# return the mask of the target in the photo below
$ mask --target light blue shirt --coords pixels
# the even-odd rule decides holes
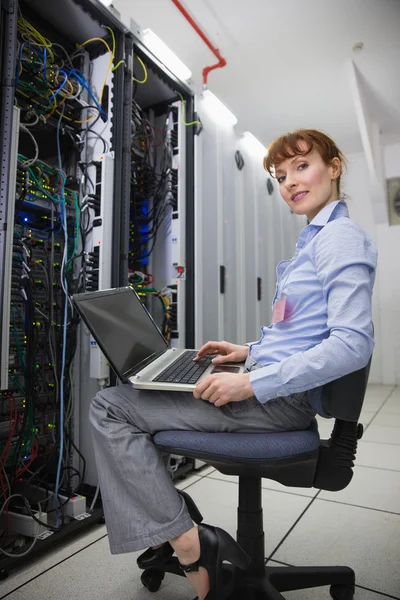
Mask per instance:
[[[365,366],[370,359],[374,346],[372,323],[372,296],[377,260],[377,250],[372,238],[357,224],[350,219],[346,202],[342,199],[327,204],[306,227],[301,231],[293,258],[279,263],[277,267],[277,284],[273,304],[282,297],[287,297],[284,321],[261,328],[262,336],[258,342],[250,344],[249,356],[263,367],[250,372],[250,382],[256,397],[262,404],[274,398],[308,390],[308,396],[313,404],[321,398],[321,386]]]

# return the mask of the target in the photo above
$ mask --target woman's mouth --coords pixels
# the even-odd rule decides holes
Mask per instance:
[[[300,192],[293,194],[291,198],[293,202],[297,202],[304,198],[307,195],[308,191],[303,191],[305,192]]]

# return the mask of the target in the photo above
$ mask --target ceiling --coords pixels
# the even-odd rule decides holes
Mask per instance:
[[[381,127],[383,138],[388,141],[400,140],[400,0],[280,0],[182,0],[185,6],[227,61],[227,67],[210,72],[207,86],[229,107],[239,120],[238,131],[250,130],[266,146],[277,136],[297,128],[314,128],[323,130],[334,139],[345,153],[360,152],[362,148],[348,74],[348,62],[354,60],[371,95],[370,107]],[[213,55],[170,0],[114,0],[114,5],[128,27],[131,18],[143,29],[149,27],[176,53],[191,70],[196,89],[201,91],[203,67],[217,62]],[[361,51],[353,52],[353,45],[361,41],[365,45]]]

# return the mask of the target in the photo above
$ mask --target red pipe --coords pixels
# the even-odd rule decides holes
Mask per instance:
[[[219,61],[217,64],[203,68],[203,83],[206,87],[209,72],[215,69],[224,67],[227,64],[225,59],[221,56],[219,50],[215,47],[213,45],[206,36],[191,16],[184,7],[179,0],[172,0],[172,1],[187,20],[192,26],[206,44],[216,57]]]

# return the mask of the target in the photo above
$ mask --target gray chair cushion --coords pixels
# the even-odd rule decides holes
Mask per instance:
[[[179,449],[186,451],[193,451],[194,455],[198,452],[212,456],[236,458],[241,459],[256,459],[260,460],[289,458],[313,451],[319,448],[320,440],[315,420],[308,430],[277,433],[211,433],[195,431],[165,431],[157,433],[154,437],[154,441],[158,446],[173,449],[179,454]]]

